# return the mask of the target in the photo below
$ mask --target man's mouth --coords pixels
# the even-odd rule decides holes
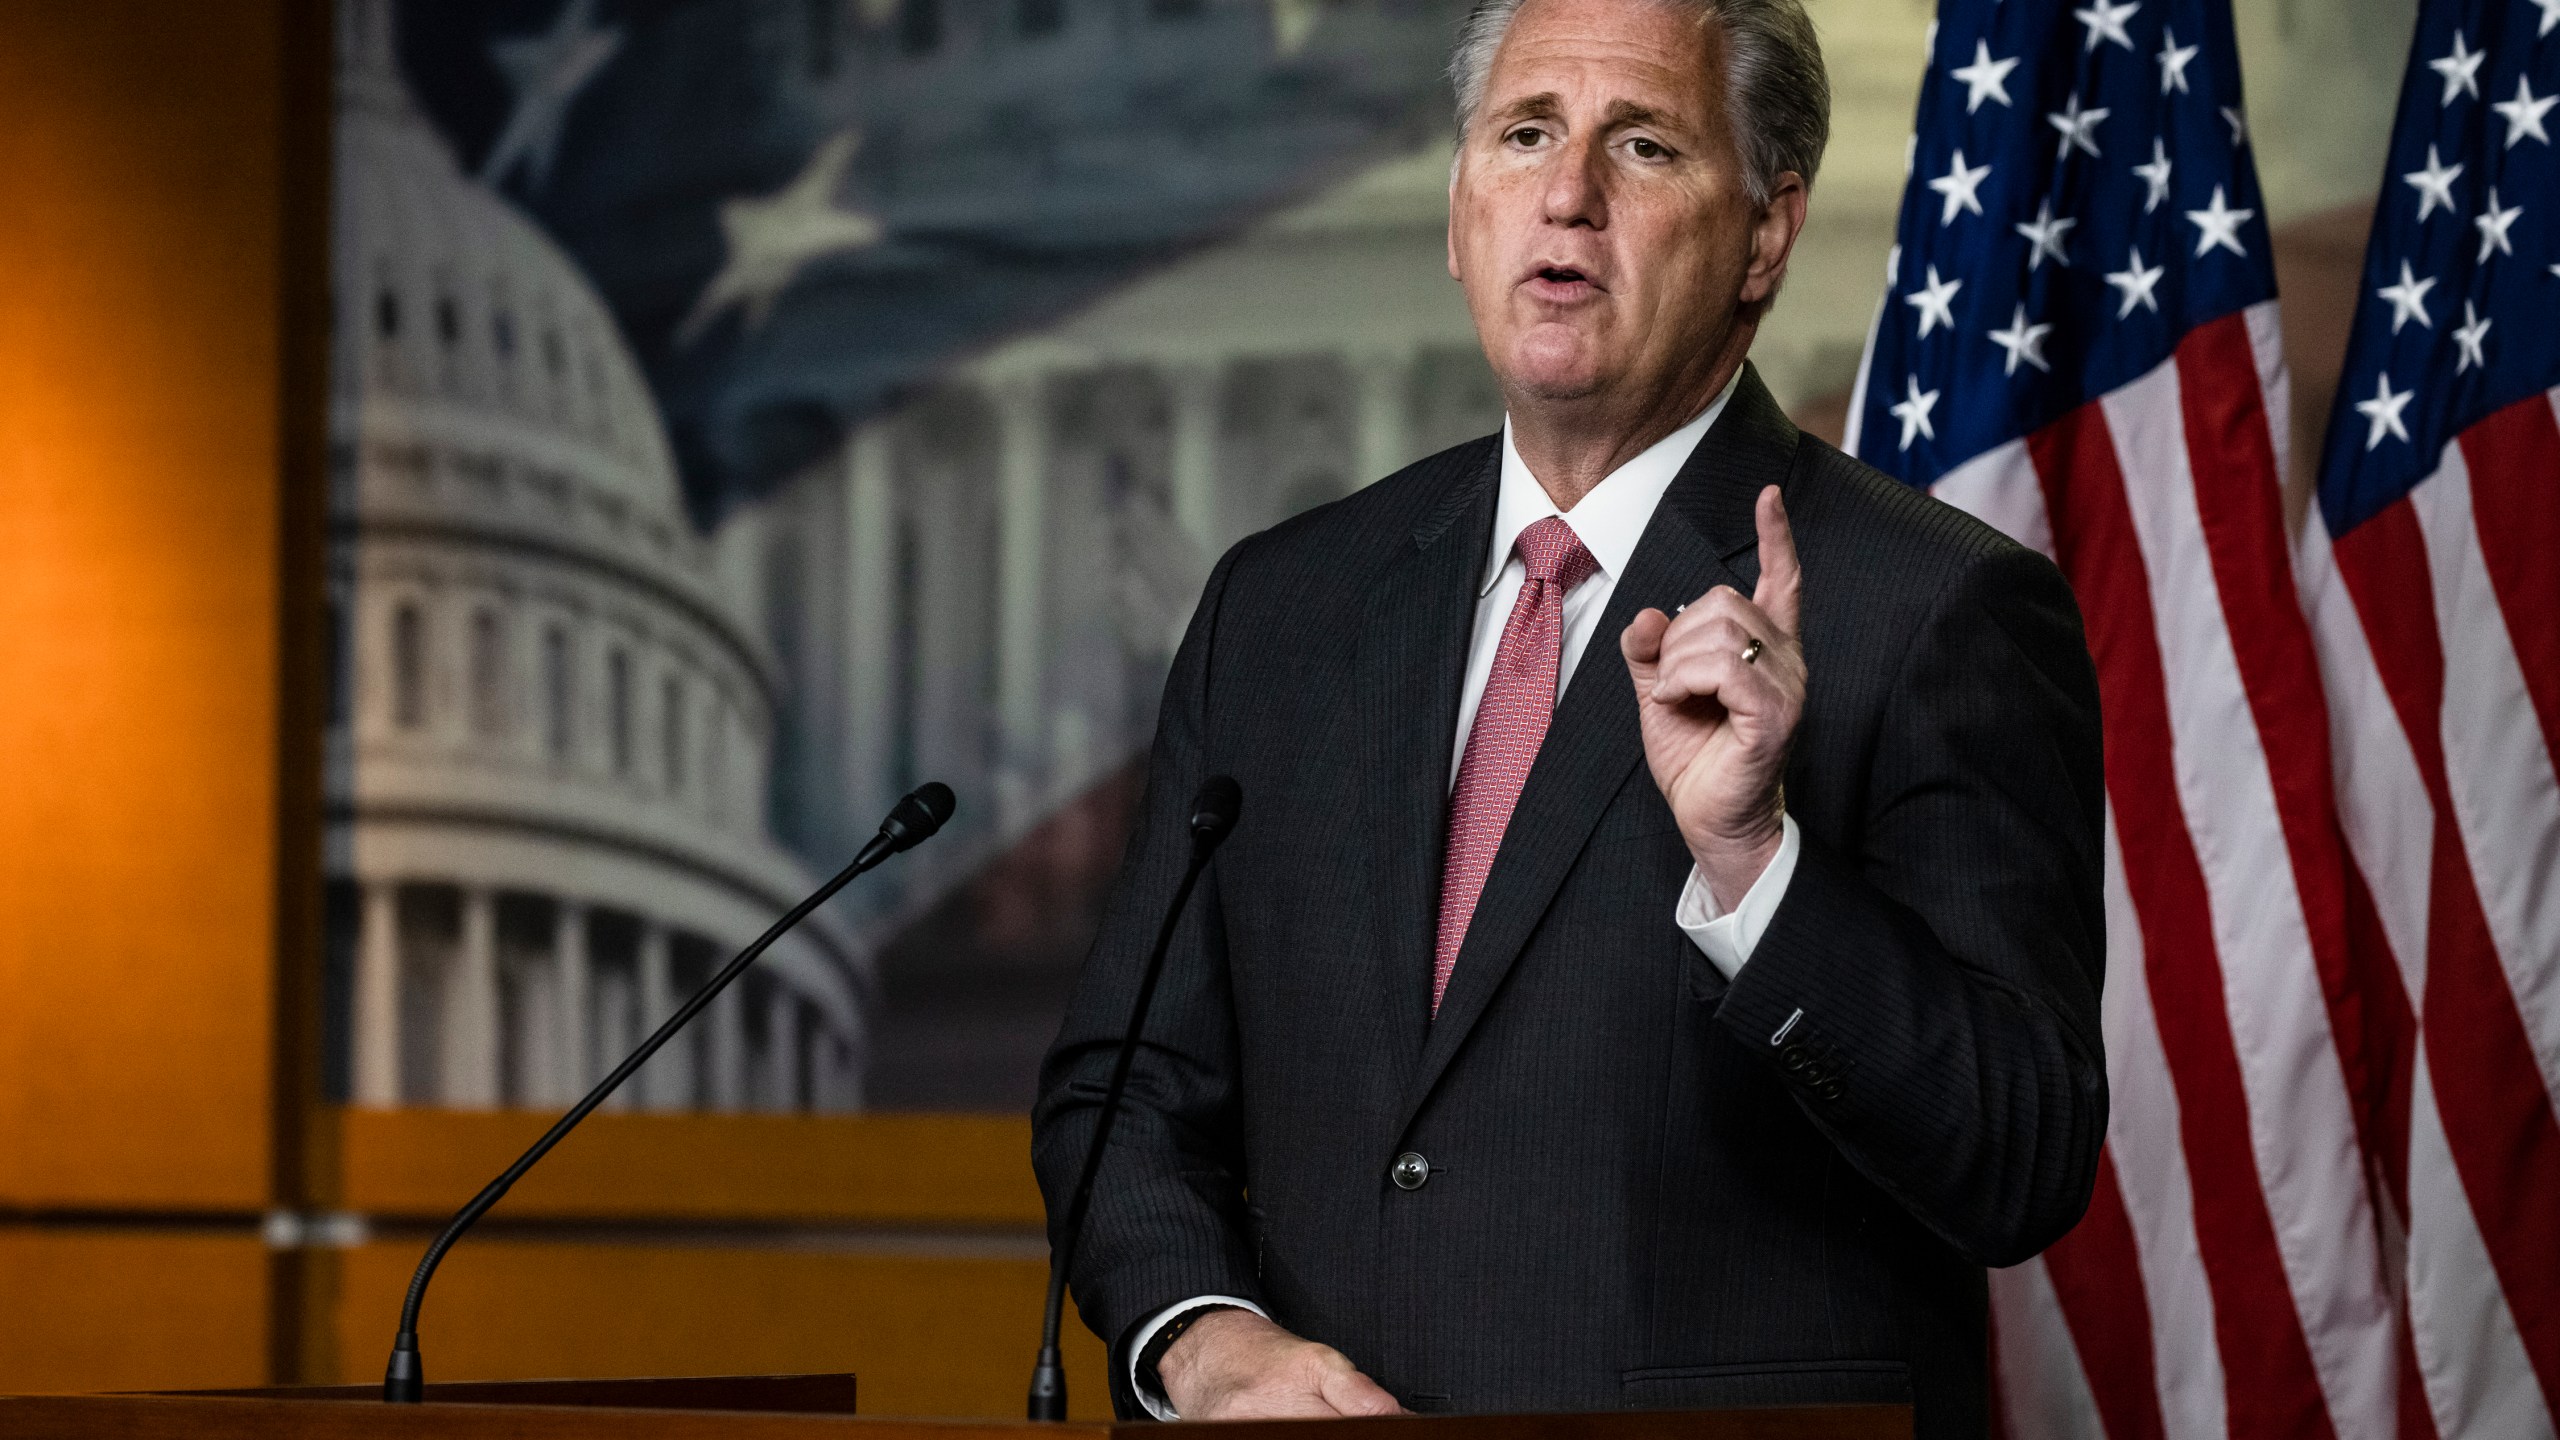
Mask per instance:
[[[1562,300],[1577,298],[1592,293],[1599,288],[1584,271],[1573,266],[1540,266],[1529,278],[1529,287],[1543,298]]]

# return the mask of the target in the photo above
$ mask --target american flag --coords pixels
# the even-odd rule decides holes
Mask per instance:
[[[2552,1436],[2560,1387],[2560,831],[2560,420],[2560,0],[2428,0],[2422,6],[2368,251],[2360,303],[2298,566],[2330,703],[2340,806],[2350,857],[2350,979],[2362,1016],[2378,1205],[2404,1259],[2414,1422],[2448,1436]]]
[[[2364,920],[2341,832],[2317,650],[2294,584],[2281,492],[2289,414],[2269,233],[2252,160],[2229,0],[1943,0],[1931,41],[1891,279],[1851,408],[1851,449],[2051,555],[2076,587],[2099,670],[2106,742],[2108,971],[2103,1010],[2113,1107],[2089,1216],[2041,1258],[1992,1275],[1996,1410],[2012,1436],[2386,1436],[2400,1433],[2406,1331],[2397,1323],[2396,1237],[2368,1179],[2375,1116]]]

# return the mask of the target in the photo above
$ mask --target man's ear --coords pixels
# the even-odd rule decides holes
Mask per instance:
[[[1462,136],[1451,161],[1449,187],[1448,225],[1445,233],[1447,270],[1451,278],[1462,282],[1456,243],[1456,228],[1459,218],[1457,196],[1460,171],[1464,156],[1464,140]]]
[[[1788,170],[1776,177],[1769,199],[1760,209],[1751,227],[1751,255],[1739,297],[1744,305],[1763,305],[1773,299],[1784,280],[1792,248],[1806,221],[1810,191],[1799,174]]]

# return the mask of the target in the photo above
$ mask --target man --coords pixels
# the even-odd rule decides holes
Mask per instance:
[[[1138,835],[1044,1076],[1035,1155],[1054,1217],[1078,1168],[1143,958],[1185,859],[1185,806],[1207,775],[1236,776],[1245,807],[1178,933],[1071,1281],[1085,1319],[1110,1342],[1121,1410],[1186,1418],[1914,1400],[1923,1435],[1981,1434],[1986,1418],[1984,1266],[2019,1262],[2067,1231],[2088,1201],[2107,1113],[2100,1039],[2102,771],[2094,675],[2067,587],[2045,560],[1793,430],[1744,359],[1801,226],[1827,126],[1827,82],[1801,0],[1493,0],[1461,38],[1449,256],[1508,407],[1507,427],[1239,544],[1214,570],[1169,681]]]

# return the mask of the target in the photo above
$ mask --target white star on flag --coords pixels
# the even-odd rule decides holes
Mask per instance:
[[[2022,359],[2040,370],[2049,372],[2050,368],[2042,353],[2043,338],[2054,328],[2050,323],[2029,325],[2022,302],[2014,310],[2012,324],[2008,329],[1987,332],[1989,338],[2006,352],[2004,375],[2013,376]]]
[[[705,288],[675,334],[678,345],[694,344],[726,310],[743,307],[749,329],[762,326],[776,301],[808,263],[827,255],[878,243],[884,227],[871,215],[835,207],[835,196],[860,144],[860,132],[846,129],[821,144],[796,178],[771,196],[734,198],[719,205],[719,219],[728,250],[726,262]]]
[[[2522,212],[2521,206],[2502,209],[2499,204],[2497,187],[2489,188],[2486,212],[2472,222],[2481,234],[2481,244],[2475,263],[2485,263],[2493,252],[2513,255],[2509,232]]]
[[[2560,94],[2537,97],[2531,93],[2528,76],[2518,75],[2516,97],[2508,101],[2494,103],[2489,107],[2508,123],[2504,148],[2511,148],[2527,135],[2542,143],[2551,143],[2543,123],[2543,116],[2560,102]]]
[[[2485,369],[2486,363],[2483,343],[2492,323],[2491,318],[2478,316],[2473,302],[2466,298],[2464,305],[2466,323],[2453,331],[2451,335],[2458,347],[2457,375],[2463,373],[2476,364]]]
[[[2439,108],[2449,106],[2457,95],[2466,92],[2476,99],[2481,97],[2477,79],[2478,72],[2486,56],[2486,51],[2470,51],[2461,32],[2457,31],[2453,40],[2453,49],[2446,55],[2427,63],[2443,78],[2444,86]]]
[[[2123,299],[2118,316],[2120,320],[2128,317],[2137,304],[2157,313],[2159,309],[2155,293],[2156,287],[2165,273],[2164,266],[2145,267],[2138,246],[2132,248],[2126,270],[2105,274],[2106,283],[2122,291]]]
[[[2548,36],[2560,22],[2560,0],[2531,0],[2542,11],[2537,30],[2537,38]]]
[[[492,44],[492,59],[505,76],[514,96],[513,109],[479,169],[481,182],[495,186],[518,165],[527,169],[533,187],[546,185],[571,105],[584,86],[617,52],[625,40],[621,30],[592,24],[593,0],[571,0],[548,33],[502,40]]]
[[[2206,209],[2186,212],[2186,217],[2200,229],[2195,254],[2199,258],[2218,247],[2227,249],[2236,256],[2245,258],[2247,253],[2238,238],[2238,227],[2254,216],[2254,209],[2226,207],[2223,187],[2217,184]]]
[[[2093,138],[2095,127],[2111,113],[2108,108],[2100,107],[2082,111],[2077,92],[2067,96],[2065,109],[2061,112],[2047,114],[2046,119],[2062,134],[2057,153],[2057,160],[2066,158],[2075,145],[2094,158],[2101,154]]]
[[[1951,302],[1964,283],[1961,279],[1941,280],[1933,264],[1927,268],[1925,287],[1905,297],[1906,302],[1919,311],[1919,336],[1924,339],[1941,323],[1953,329]]]
[[[2152,213],[2169,193],[2172,163],[2165,151],[2165,143],[2160,139],[2155,137],[2153,157],[2149,163],[2131,167],[2132,173],[2146,181],[2149,187],[2144,209],[2145,214]]]
[[[2377,447],[2383,437],[2387,434],[2407,443],[2411,440],[2402,419],[2402,412],[2416,393],[2413,387],[2412,391],[2393,393],[2387,373],[2378,377],[2377,392],[2374,398],[2356,402],[2354,408],[2370,422],[2367,446],[2368,452]]]
[[[2174,30],[2164,27],[2164,47],[2156,56],[2161,72],[2161,93],[2166,96],[2173,88],[2179,93],[2188,93],[2188,84],[2184,70],[2200,51],[2196,45],[2181,47],[2176,44]]]
[[[2238,107],[2219,107],[2219,112],[2232,132],[2232,144],[2236,147],[2246,142],[2247,134],[2247,126],[2244,112]]]
[[[2426,169],[2404,173],[2402,179],[2420,192],[2420,208],[2417,219],[2423,223],[2436,208],[2444,208],[2453,213],[2459,213],[2451,192],[2451,184],[2466,168],[2461,162],[2446,167],[2439,159],[2436,146],[2430,143]]]
[[[2033,221],[2015,224],[2015,231],[2031,241],[2030,264],[2031,273],[2039,268],[2043,258],[2049,256],[2066,268],[2069,264],[2065,248],[2065,234],[2079,222],[2075,217],[2058,218],[2052,217],[2050,197],[2040,201],[2038,213]]]
[[[1888,407],[1888,414],[1902,423],[1899,448],[1907,452],[1916,435],[1935,440],[1934,431],[1929,417],[1940,396],[1940,390],[1923,391],[1919,388],[1916,376],[1908,377],[1906,398]]]
[[[2424,327],[2432,330],[2432,322],[2424,304],[2425,295],[2437,283],[2435,278],[2418,279],[2413,274],[2410,263],[2404,259],[2400,265],[2400,279],[2396,284],[2379,287],[2377,297],[2393,305],[2392,333],[2396,336],[2408,320],[2414,319]]]
[[[2072,11],[2074,17],[2086,27],[2085,53],[2093,51],[2102,40],[2116,44],[2128,50],[2135,48],[2123,23],[2139,10],[2139,0],[2130,0],[2120,5],[2110,5],[2107,0],[2094,0],[2089,7]]]
[[[1949,172],[1928,182],[1928,187],[1944,197],[1941,227],[1951,223],[1960,210],[1968,210],[1978,215],[1984,213],[1976,193],[1981,183],[1992,172],[1989,164],[1968,168],[1961,148],[1953,153]]]
[[[2016,57],[1994,60],[1985,42],[1977,40],[1974,59],[1969,65],[1950,70],[1950,76],[1968,86],[1967,114],[1973,114],[1986,97],[1996,99],[2005,107],[2013,104],[2005,86],[2005,78],[2022,62]]]

